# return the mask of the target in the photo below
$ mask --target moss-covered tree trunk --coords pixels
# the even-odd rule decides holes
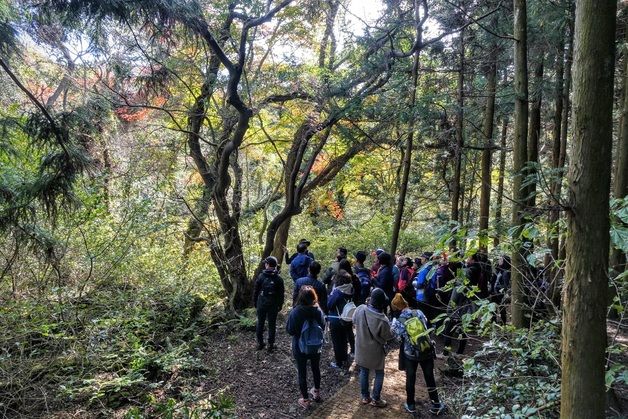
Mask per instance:
[[[573,127],[574,135],[568,174],[568,209],[566,214],[569,234],[566,239],[566,274],[563,298],[561,410],[561,418],[605,418],[605,385],[606,309],[608,281],[609,227],[609,203],[612,137],[612,120],[616,0],[579,0],[576,5],[574,62]]]
[[[514,82],[515,98],[513,155],[513,193],[512,226],[515,227],[515,245],[512,257],[512,291],[511,310],[512,322],[515,327],[524,327],[524,283],[525,277],[524,273],[527,269],[527,263],[524,256],[525,250],[521,242],[521,228],[524,222],[527,191],[523,184],[523,172],[527,159],[528,104],[527,39],[527,0],[514,0],[513,4],[514,8],[515,68]]]
[[[458,80],[457,91],[458,89],[458,105],[456,117],[455,132],[456,143],[454,149],[454,176],[452,180],[451,211],[451,222],[458,222],[461,218],[459,214],[460,210],[461,184],[461,176],[462,156],[464,144],[464,135],[463,131],[464,127],[464,80],[465,60],[464,56],[465,52],[464,35],[464,29],[459,34],[459,57]],[[456,248],[456,243],[452,242],[452,248]]]

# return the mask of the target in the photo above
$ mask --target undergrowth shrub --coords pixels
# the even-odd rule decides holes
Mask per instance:
[[[206,300],[200,295],[182,291],[177,287],[160,285],[140,287],[111,283],[94,289],[79,298],[58,298],[38,301],[28,300],[7,300],[0,307],[0,328],[4,331],[0,336],[0,416],[12,416],[57,409],[73,403],[86,403],[95,408],[113,409],[126,404],[144,406],[148,396],[160,390],[156,403],[161,403],[164,397],[172,397],[180,407],[179,395],[184,393],[186,388],[208,373],[200,357],[209,331]]]

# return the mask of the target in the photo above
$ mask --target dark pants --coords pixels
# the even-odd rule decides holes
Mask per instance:
[[[257,324],[256,328],[257,340],[259,344],[264,342],[263,334],[264,330],[264,325],[266,321],[266,318],[268,318],[268,341],[269,345],[274,345],[275,340],[276,328],[276,323],[278,312],[275,307],[262,307],[257,307]]]
[[[444,353],[448,354],[451,349],[452,339],[458,339],[458,345],[457,354],[463,354],[467,343],[468,337],[462,328],[460,320],[455,320],[450,318],[445,321],[447,322],[443,333],[444,339]]]
[[[355,336],[353,330],[353,325],[354,324],[346,322],[344,326],[351,353],[355,355]]]
[[[429,396],[432,402],[439,403],[439,399],[434,374],[434,360],[430,359],[423,361],[412,361],[404,357],[406,377],[406,390],[407,402],[410,406],[415,404],[415,393],[416,375],[419,364],[422,370]]]
[[[504,294],[494,294],[490,296],[490,302],[497,304],[497,310],[501,319],[502,324],[506,324],[507,320],[507,305],[504,301]],[[497,322],[497,313],[494,317],[495,322]]]
[[[338,366],[344,366],[348,359],[347,346],[349,342],[349,338],[347,330],[347,326],[340,321],[330,321],[330,335],[334,352],[335,361]],[[352,330],[351,335],[353,336]]]
[[[307,376],[307,361],[310,360],[311,367],[314,383],[314,388],[318,390],[320,389],[321,374],[320,373],[320,354],[311,355],[295,354],[294,355],[296,360],[298,377],[299,387],[301,394],[304,399],[308,399]]]

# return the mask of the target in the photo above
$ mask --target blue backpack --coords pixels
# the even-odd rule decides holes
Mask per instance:
[[[303,323],[298,344],[300,352],[305,355],[312,355],[320,353],[324,340],[323,330],[315,320],[308,320]]]

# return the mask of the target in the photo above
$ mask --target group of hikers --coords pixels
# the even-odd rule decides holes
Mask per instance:
[[[475,253],[463,263],[450,261],[446,253],[425,252],[415,259],[400,254],[395,257],[380,248],[372,252],[373,266],[366,267],[367,252],[356,251],[353,263],[349,262],[347,248],[337,248],[336,260],[322,274],[322,267],[309,250],[310,242],[304,239],[297,244],[297,252],[290,256],[286,251],[285,258],[293,284],[293,306],[286,324],[286,331],[292,338],[292,352],[296,362],[300,394],[298,404],[304,408],[321,401],[320,382],[320,359],[325,329],[329,330],[334,356],[330,368],[347,370],[353,361],[358,366],[362,403],[382,408],[388,405],[381,397],[385,360],[391,342],[399,342],[399,369],[406,372],[406,394],[405,411],[416,413],[415,391],[416,373],[420,365],[430,399],[429,412],[437,416],[446,409],[439,397],[434,376],[435,345],[430,332],[444,321],[444,356],[449,356],[454,338],[458,343],[456,353],[463,354],[468,339],[461,325],[463,315],[475,309],[474,296],[489,299],[500,307],[494,320],[506,323],[506,304],[509,297],[510,279],[510,260],[508,256],[500,257],[494,270],[486,254]],[[278,260],[271,255],[263,261],[265,267],[255,282],[254,301],[257,312],[257,350],[274,351],[277,316],[284,303],[284,282],[278,271]],[[308,360],[315,385],[309,391],[306,378]],[[267,346],[264,340],[265,321],[269,323]],[[371,389],[369,375],[374,371],[374,383]]]

